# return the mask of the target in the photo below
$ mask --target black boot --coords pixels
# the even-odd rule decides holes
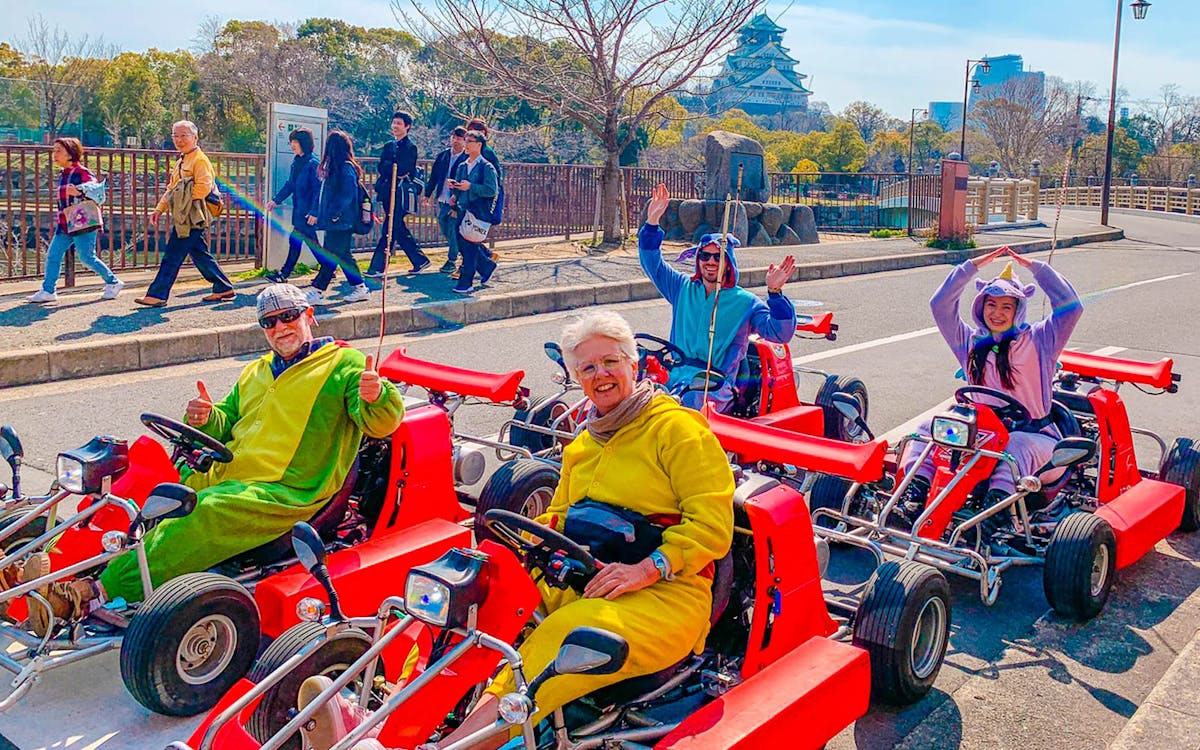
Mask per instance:
[[[918,475],[913,477],[889,517],[888,525],[899,528],[910,529],[924,510],[930,490],[930,481],[924,477]]]

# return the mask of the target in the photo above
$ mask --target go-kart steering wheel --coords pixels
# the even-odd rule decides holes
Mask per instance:
[[[1001,391],[984,386],[971,385],[959,388],[955,393],[955,401],[960,404],[984,405],[992,409],[996,414],[1006,425],[1010,431],[1020,430],[1028,426],[1032,418],[1027,408],[1020,402],[1011,396]],[[1002,402],[1001,406],[997,406],[976,400],[973,396],[981,396]]]
[[[597,561],[588,551],[561,533],[516,513],[500,509],[490,509],[484,515],[485,524],[498,540],[518,554],[529,571],[536,568],[542,571],[548,582],[559,588],[573,587],[579,590],[599,572]]]
[[[681,364],[687,357],[681,348],[668,341],[652,335],[638,332],[634,337],[639,349],[639,364],[644,367],[646,355],[654,355],[665,368],[670,369]],[[657,349],[643,343],[648,341],[658,345]]]
[[[207,472],[213,462],[229,463],[234,456],[226,445],[191,426],[163,416],[151,413],[142,413],[141,422],[152,432],[168,441],[173,447],[171,459],[174,462],[182,459],[191,468],[200,472]]]

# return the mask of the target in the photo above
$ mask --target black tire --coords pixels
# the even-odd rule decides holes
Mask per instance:
[[[488,539],[496,541],[496,537],[488,530],[484,518],[487,511],[493,509],[507,510],[532,519],[545,511],[559,481],[559,470],[544,462],[530,459],[514,459],[503,464],[489,478],[481,492],[475,511],[475,533],[477,541]]]
[[[295,716],[300,685],[308,677],[322,675],[334,678],[371,647],[371,638],[359,629],[348,629],[337,633],[264,693],[259,704],[247,722],[247,731],[260,742],[265,742],[280,730]],[[306,646],[325,632],[323,623],[305,621],[291,627],[270,645],[255,664],[248,677],[252,682],[259,683]],[[281,746],[284,750],[301,750],[301,738],[298,731]],[[384,674],[382,658],[377,663],[376,674]],[[356,693],[361,683],[357,680],[349,684]]]
[[[896,705],[907,705],[918,701],[929,692],[940,670],[948,644],[951,613],[949,585],[941,572],[926,564],[906,560],[885,562],[873,573],[857,611],[852,642],[867,651],[870,657],[872,698],[880,702]]]
[[[524,421],[539,427],[547,427],[562,414],[569,410],[570,405],[559,397],[555,396],[546,398],[532,406],[527,410],[517,410],[513,418],[519,422]],[[530,430],[514,423],[510,428],[509,441],[513,446],[524,448],[533,453],[547,450],[554,446],[555,437]],[[566,420],[566,424],[562,425],[569,428],[573,426],[572,420]]]
[[[1179,530],[1191,533],[1200,529],[1200,452],[1193,438],[1177,438],[1165,455],[1159,473],[1159,478],[1163,481],[1179,485],[1185,488],[1185,504]]]
[[[1060,522],[1047,548],[1043,574],[1044,591],[1047,601],[1060,616],[1076,621],[1084,621],[1095,617],[1103,608],[1109,595],[1115,576],[1116,545],[1114,532],[1106,520],[1090,513],[1077,512],[1069,515]]]
[[[46,529],[47,518],[43,516],[34,520],[0,543],[0,556],[5,555],[44,533]],[[4,518],[0,519],[0,532],[21,521],[28,515],[24,512],[19,512]]]
[[[257,653],[260,637],[260,617],[254,599],[242,585],[224,576],[210,573],[192,573],[175,578],[156,589],[134,616],[122,642],[120,657],[121,674],[127,689],[138,702],[155,713],[174,716],[190,716],[209,710],[250,667]],[[190,669],[179,662],[186,647],[203,656],[203,660]]]
[[[808,503],[810,514],[820,509],[832,509],[840,512],[850,485],[849,481],[840,477],[828,475],[820,475],[813,484],[808,497]],[[822,517],[813,521],[815,525],[823,528],[832,529],[837,527],[838,523],[827,517]]]
[[[853,396],[859,403],[863,422],[867,423],[869,408],[869,397],[866,386],[860,379],[850,376],[838,378],[830,376],[820,388],[815,398],[815,404],[824,410],[824,433],[825,437],[846,442],[864,442],[868,439],[865,431],[859,426],[846,420],[833,404],[832,397],[834,393],[843,392]]]

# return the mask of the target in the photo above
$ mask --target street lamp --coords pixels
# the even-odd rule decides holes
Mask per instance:
[[[928,110],[923,108],[912,108],[910,114],[910,123],[908,157],[908,195],[906,211],[906,226],[908,235],[912,236],[913,188],[913,164],[914,142],[915,118],[918,112],[926,116],[928,115]]]
[[[1100,221],[1103,226],[1108,224],[1112,163],[1114,143],[1119,51],[1119,47],[1124,0],[1117,0],[1116,25],[1114,41],[1112,74],[1106,144],[1105,167],[1102,188]],[[1135,20],[1144,19],[1150,5],[1147,0],[1133,0],[1131,6]]]
[[[970,88],[978,89],[980,85],[979,80],[971,80],[971,70],[976,67],[986,76],[990,71],[990,63],[987,59],[975,60],[967,59],[964,80],[963,108],[962,117],[959,158],[966,162],[965,141],[965,136],[967,116],[968,93]]]

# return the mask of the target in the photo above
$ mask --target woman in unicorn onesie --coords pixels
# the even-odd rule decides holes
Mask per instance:
[[[1058,359],[1083,311],[1078,295],[1069,282],[1045,262],[1022,258],[1007,246],[956,266],[932,297],[931,308],[937,328],[949,346],[968,383],[994,389],[1017,399],[1028,411],[1032,420],[1026,430],[1012,432],[1006,450],[1014,459],[1021,475],[1031,474],[1047,462],[1060,435],[1048,418],[1052,400],[1052,385]],[[904,455],[905,472],[917,472],[900,505],[903,513],[912,521],[924,507],[933,474],[932,465],[915,466],[925,443],[913,440]],[[1034,284],[1023,285],[1013,270],[1013,262],[1031,271],[1052,305],[1051,316],[1031,324],[1026,321],[1028,300],[1035,292]],[[1007,462],[1000,462],[990,479],[988,504],[1015,491],[1013,469]],[[971,306],[972,326],[961,320],[958,301],[973,277],[978,293]],[[1007,253],[1012,259],[1000,275],[988,281],[975,277],[978,269]]]

